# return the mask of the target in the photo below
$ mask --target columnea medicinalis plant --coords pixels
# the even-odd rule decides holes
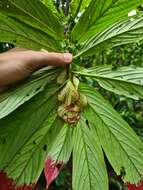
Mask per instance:
[[[84,63],[89,57],[96,56],[98,52],[124,44],[137,42],[143,39],[143,15],[138,13],[132,17],[128,17],[128,13],[136,8],[143,3],[143,0],[65,0],[61,1],[45,0],[0,0],[0,41],[14,44],[15,46],[29,48],[35,50],[62,52],[70,52],[74,55],[73,63],[69,66],[61,68],[48,67],[36,72],[22,83],[1,94],[0,101],[0,175],[4,177],[0,181],[0,190],[8,190],[8,188],[25,190],[34,187],[44,168],[48,188],[50,184],[57,176],[72,155],[73,170],[72,175],[72,185],[74,190],[108,190],[108,178],[105,161],[105,155],[112,166],[118,177],[122,168],[124,168],[125,174],[122,179],[125,183],[132,184],[138,184],[143,178],[143,143],[124,119],[116,112],[108,101],[102,96],[101,91],[102,88],[111,92],[137,100],[143,99],[143,68],[129,66],[116,68],[109,64],[103,65],[97,62],[95,66],[91,66]],[[3,179],[8,182],[10,187],[3,183]]]

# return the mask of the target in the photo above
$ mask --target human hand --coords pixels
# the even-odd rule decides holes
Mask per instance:
[[[0,86],[1,88],[5,88],[5,86],[12,84],[21,80],[29,76],[35,71],[45,66],[62,66],[70,64],[72,61],[72,55],[68,53],[53,53],[38,51],[36,51],[24,49],[15,48],[15,49],[9,51],[5,53],[0,54]]]

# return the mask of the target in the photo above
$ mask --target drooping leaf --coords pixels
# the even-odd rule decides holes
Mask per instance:
[[[98,190],[105,189],[103,190],[108,190],[108,182],[107,173],[104,161],[102,150],[98,141],[97,135],[95,130],[87,126],[85,119],[81,118],[80,122],[79,122],[74,131],[73,142],[74,142],[73,149],[73,189],[76,190],[94,190],[94,189]]]
[[[76,57],[81,56],[79,55],[86,56],[93,55],[97,51],[103,50],[109,47],[111,48],[112,47],[118,46],[123,44],[127,44],[135,42],[137,42],[143,39],[143,16],[140,16],[136,18],[132,20],[132,19],[115,24],[111,26],[102,32],[98,34],[93,32],[93,34],[91,38],[84,43],[83,42],[82,48],[81,48],[79,53]]]
[[[81,85],[79,90],[87,96],[89,106],[87,108],[85,112],[87,118],[89,123],[93,126],[94,126],[97,132],[99,138],[99,142],[100,142],[107,157],[117,175],[121,175],[121,171],[123,168],[125,172],[125,176],[123,178],[124,181],[136,184],[142,180],[143,178],[143,144],[141,140],[140,139],[131,128],[112,107],[95,89],[91,88],[86,85]]]
[[[22,1],[16,0],[0,0],[0,12],[9,16],[17,19],[24,23],[25,23],[44,32],[53,37],[57,39],[61,39],[63,36],[63,27],[59,22],[57,17],[52,13],[51,9],[46,6],[38,0],[30,0],[32,1],[24,0],[20,0]]]
[[[14,112],[6,118],[0,120],[0,150],[1,154],[0,159],[0,170],[2,170],[11,178],[16,181],[17,186],[18,185],[36,183],[42,171],[44,164],[44,160],[45,160],[51,144],[59,133],[64,123],[58,118],[56,113],[57,97],[56,93],[57,89],[57,85],[52,84],[45,90],[37,95]]]
[[[48,189],[49,185],[56,179],[59,174],[60,171],[58,165],[59,165],[63,166],[62,165],[61,163],[54,160],[50,157],[48,157],[46,161],[45,160],[44,172],[47,184],[46,188]]]
[[[12,112],[27,101],[40,92],[43,91],[47,83],[50,83],[56,76],[56,72],[59,70],[54,69],[50,69],[48,68],[46,69],[36,73],[29,79],[17,86],[17,89],[16,87],[11,89],[11,90],[5,92],[0,95],[0,119],[1,119],[6,116]]]
[[[36,50],[39,50],[43,48],[50,51],[57,51],[59,48],[60,47],[58,41],[57,41],[53,38],[49,36],[45,33],[26,24],[21,21],[18,20],[4,15],[0,13],[0,42],[5,42],[15,44],[20,47]]]
[[[99,85],[107,90],[108,90],[120,95],[124,95],[128,97],[132,98],[136,100],[143,99],[143,68],[139,67],[121,67],[116,69],[112,69],[114,68],[110,65],[108,66],[103,65],[105,66],[97,66],[94,68],[86,69],[82,69],[79,71],[75,71],[75,73],[83,75],[87,77],[93,77],[99,84]]]
[[[45,174],[47,182],[47,190],[49,186],[52,182],[54,181],[59,174],[59,173],[64,165],[66,164],[70,157],[72,150],[72,137],[73,129],[69,126],[66,124],[65,124],[57,136],[57,137],[54,138],[54,140],[53,144],[51,144],[50,150],[48,153],[48,158],[47,158],[45,166],[46,166],[45,170]]]
[[[128,13],[135,8],[143,3],[143,1],[141,0],[97,0],[93,0],[89,5],[87,9],[86,9],[84,13],[81,17],[79,21],[75,26],[72,32],[72,37],[75,41],[79,40],[83,42],[84,40],[89,38],[98,33],[103,31],[103,30],[117,22],[118,22],[128,17]]]

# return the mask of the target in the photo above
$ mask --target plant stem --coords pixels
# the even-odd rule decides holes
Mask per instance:
[[[69,1],[71,0],[66,0],[65,12],[65,16],[68,16],[69,14],[69,6],[70,2]]]

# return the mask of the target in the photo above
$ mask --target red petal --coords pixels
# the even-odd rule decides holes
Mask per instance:
[[[35,186],[35,184],[27,185],[25,185],[17,186],[15,181],[7,177],[7,175],[3,172],[1,170],[0,175],[0,190],[33,190]]]
[[[50,157],[48,157],[48,158],[45,162],[44,172],[47,184],[47,190],[49,186],[55,179],[56,179],[59,174],[60,171],[64,164],[63,162],[57,162]]]
[[[141,182],[137,185],[133,184],[129,184],[128,182],[127,186],[129,190],[143,190],[143,181]]]

